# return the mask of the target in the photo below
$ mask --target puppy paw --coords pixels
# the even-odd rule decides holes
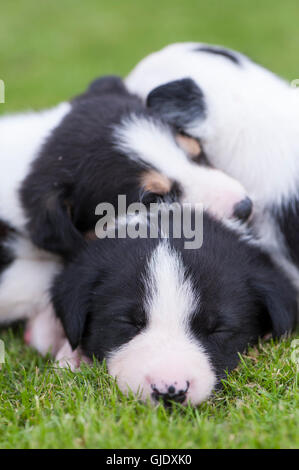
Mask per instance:
[[[82,354],[80,348],[75,349],[77,350],[72,350],[70,343],[65,339],[62,346],[57,353],[55,358],[57,362],[59,367],[64,368],[70,368],[73,372],[80,368],[82,362],[89,364],[93,364],[91,360]]]
[[[65,335],[60,321],[56,316],[50,303],[45,309],[41,311],[27,322],[24,334],[24,340],[27,345],[32,347],[37,350],[40,354],[44,355],[49,352],[55,356],[65,340]]]

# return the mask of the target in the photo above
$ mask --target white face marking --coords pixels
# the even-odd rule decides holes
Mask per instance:
[[[194,292],[191,280],[187,277],[182,260],[176,252],[170,248],[167,242],[161,242],[155,250],[148,264],[145,282],[147,293],[144,306],[148,320],[148,324],[146,328],[128,343],[112,353],[107,362],[109,372],[116,377],[120,387],[124,392],[129,389],[135,393],[139,393],[143,399],[150,398],[154,387],[163,393],[173,384],[178,389],[185,389],[188,382],[190,384],[188,389],[187,400],[194,404],[199,403],[207,398],[213,389],[216,382],[216,377],[206,353],[200,343],[193,338],[189,328],[190,320],[200,302],[199,294]]]
[[[19,191],[21,184],[30,171],[30,167],[42,145],[50,133],[61,121],[70,110],[72,106],[68,103],[62,103],[57,106],[49,110],[38,112],[16,114],[0,117],[0,162],[1,166],[0,179],[0,218],[22,231],[26,222],[25,216],[19,198]]]
[[[182,202],[193,204],[202,203],[204,207],[219,218],[233,217],[233,207],[247,196],[245,191],[239,182],[219,171],[211,168],[200,166],[190,160],[184,152],[177,144],[169,129],[152,119],[131,115],[129,119],[124,120],[122,124],[115,129],[115,140],[119,149],[135,160],[140,159],[149,164],[170,179],[179,183],[183,191]]]

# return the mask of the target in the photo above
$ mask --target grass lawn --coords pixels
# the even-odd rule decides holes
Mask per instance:
[[[216,394],[206,403],[194,409],[177,406],[171,411],[159,406],[155,408],[141,404],[133,398],[123,398],[102,366],[84,367],[80,373],[57,370],[49,358],[43,359],[23,344],[22,331],[0,330],[0,336],[6,344],[6,361],[0,372],[0,448],[74,448],[216,448],[299,448],[299,408],[298,371],[291,360],[290,339],[276,343],[269,342],[251,350],[224,385],[224,389]],[[102,1],[98,0],[52,0],[48,2],[32,0],[2,0],[0,8],[0,78],[6,83],[6,104],[0,104],[0,113],[16,110],[49,106],[80,92],[92,78],[103,74],[112,73],[124,75],[146,54],[171,42],[188,40],[218,43],[241,50],[278,73],[291,80],[299,77],[299,30],[298,26],[299,8],[298,0],[241,0],[164,0],[158,3],[151,0]]]
[[[171,410],[165,410],[161,404],[154,408],[140,403],[136,399],[123,397],[103,368],[95,364],[92,368],[85,365],[79,373],[57,369],[50,359],[43,359],[24,346],[21,334],[10,330],[2,335],[6,343],[7,359],[0,376],[0,447],[9,448],[158,448],[299,448],[299,397],[298,384],[299,376],[290,357],[290,340],[274,344],[270,342],[251,350],[234,373],[229,376],[223,390],[217,393],[207,402],[196,408],[177,405]]]

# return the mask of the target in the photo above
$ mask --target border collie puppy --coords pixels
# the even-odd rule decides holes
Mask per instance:
[[[189,135],[198,138],[210,163],[241,182],[253,200],[255,209],[254,213],[255,227],[263,245],[290,276],[295,286],[299,288],[299,93],[286,82],[240,53],[220,47],[197,43],[184,43],[171,45],[149,56],[140,62],[125,81],[129,90],[141,96],[152,110],[169,122],[175,125]]]
[[[154,401],[161,399],[166,403],[172,400],[182,403],[198,404],[207,398],[225,375],[225,371],[234,368],[238,362],[238,352],[243,352],[249,344],[257,343],[259,337],[271,332],[276,338],[293,329],[296,317],[296,295],[288,280],[272,263],[268,255],[262,253],[259,248],[222,223],[204,213],[203,222],[203,246],[199,249],[185,249],[185,237],[177,238],[171,234],[152,238],[119,238],[91,241],[86,249],[58,275],[52,290],[55,310],[62,323],[77,363],[77,347],[88,358],[106,359],[109,373],[116,378],[119,386],[125,392],[130,390],[145,399],[150,398]]]
[[[251,203],[241,185],[223,173],[206,165],[200,166],[190,160],[185,150],[198,153],[200,149],[197,144],[181,136],[176,140],[173,128],[150,113],[143,105],[141,100],[127,91],[121,79],[117,77],[105,77],[94,81],[86,92],[69,103],[63,103],[51,110],[46,112],[4,117],[0,121],[0,154],[1,162],[0,199],[0,219],[22,233],[26,233],[37,247],[61,255],[66,259],[84,246],[83,234],[94,229],[96,221],[95,208],[100,202],[108,202],[116,205],[118,194],[126,194],[128,204],[142,200],[148,202],[165,196],[192,203],[203,202],[207,208],[220,217],[238,217],[244,220],[250,216]]]

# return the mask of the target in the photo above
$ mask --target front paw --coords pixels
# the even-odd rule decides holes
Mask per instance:
[[[54,357],[62,346],[65,340],[65,335],[60,320],[56,317],[51,304],[49,306],[42,310],[28,321],[25,328],[24,336],[24,340],[27,345],[37,350],[40,354],[44,355],[50,352]]]
[[[70,343],[65,339],[62,346],[57,353],[55,359],[58,363],[58,366],[62,368],[70,368],[73,372],[80,368],[81,363],[93,364],[91,360],[82,354],[80,348],[72,350]]]

